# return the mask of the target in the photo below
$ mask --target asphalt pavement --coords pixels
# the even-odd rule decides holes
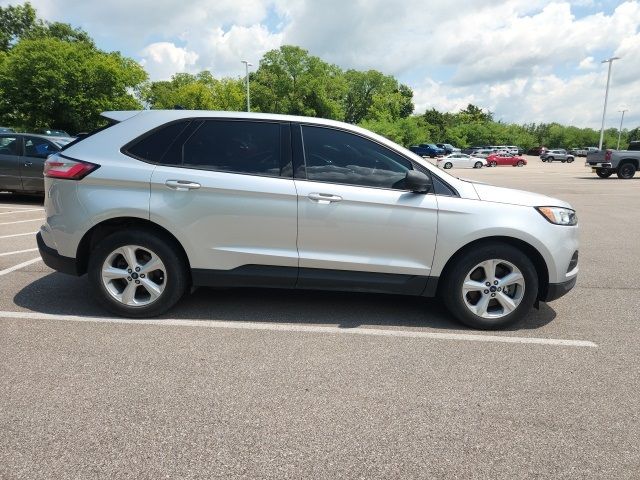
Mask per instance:
[[[527,167],[505,167],[449,171],[456,176],[547,194],[569,201],[577,209],[581,228],[580,271],[577,287],[566,296],[533,312],[521,324],[501,332],[478,332],[457,324],[437,300],[383,295],[243,289],[198,289],[162,318],[130,322],[107,314],[90,297],[86,280],[52,272],[39,259],[34,236],[44,216],[40,199],[0,194],[0,479],[64,478],[506,478],[640,478],[640,180],[598,179],[579,158],[574,164],[545,164],[530,156]]]

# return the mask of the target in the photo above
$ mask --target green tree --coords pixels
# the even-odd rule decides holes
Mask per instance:
[[[348,70],[344,75],[347,86],[344,109],[345,114],[343,120],[350,123],[359,123],[365,120],[394,120],[408,117],[415,109],[412,101],[413,93],[407,85],[400,85],[394,77],[385,75],[375,70],[362,71]]]
[[[107,110],[124,110],[141,108],[141,104],[137,101],[132,92],[146,79],[146,73],[136,62],[117,53],[106,53],[95,48],[92,43],[81,41],[71,42],[50,37],[21,40],[5,54],[0,67],[0,90],[2,94],[0,106],[3,122],[24,128],[53,127],[75,132],[89,130],[101,124],[100,112]]]
[[[0,51],[6,52],[21,38],[38,27],[41,23],[37,18],[36,10],[27,1],[24,5],[0,7]]]

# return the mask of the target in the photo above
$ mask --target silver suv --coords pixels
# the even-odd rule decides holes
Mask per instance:
[[[95,296],[110,312],[129,317],[157,316],[175,305],[192,286],[270,287],[356,291],[442,297],[452,314],[463,323],[478,328],[499,328],[519,320],[539,301],[551,301],[573,288],[578,271],[578,233],[576,213],[567,202],[540,195],[480,184],[452,177],[408,150],[359,127],[323,119],[260,114],[176,110],[104,113],[114,124],[77,142],[45,161],[46,221],[36,238],[45,264],[64,273],[87,275]]]
[[[563,163],[572,163],[576,157],[563,149],[555,149],[553,150],[548,150],[540,155],[540,159],[544,162],[560,161]]]

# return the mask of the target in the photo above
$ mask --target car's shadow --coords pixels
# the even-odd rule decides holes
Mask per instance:
[[[220,289],[199,288],[194,293],[187,295],[171,310],[160,318],[199,320],[214,320],[329,325],[337,325],[342,328],[367,326],[423,327],[452,330],[469,330],[453,319],[439,300],[419,297],[354,293],[267,289]],[[53,272],[22,288],[14,297],[15,304],[26,309],[49,314],[91,316],[111,316],[91,298],[86,277],[77,278]],[[556,318],[556,311],[542,302],[539,310],[534,310],[522,321],[506,330],[539,329]]]
[[[0,192],[0,203],[11,204],[15,204],[21,206],[25,205],[42,206],[44,200],[43,196],[34,195],[18,194],[11,194],[7,192]]]

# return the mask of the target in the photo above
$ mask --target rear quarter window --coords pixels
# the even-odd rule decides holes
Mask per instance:
[[[138,159],[149,162],[162,164],[177,165],[181,163],[181,159],[179,155],[167,155],[174,143],[182,133],[189,125],[191,121],[178,121],[155,129],[129,144],[123,148],[123,153]]]

